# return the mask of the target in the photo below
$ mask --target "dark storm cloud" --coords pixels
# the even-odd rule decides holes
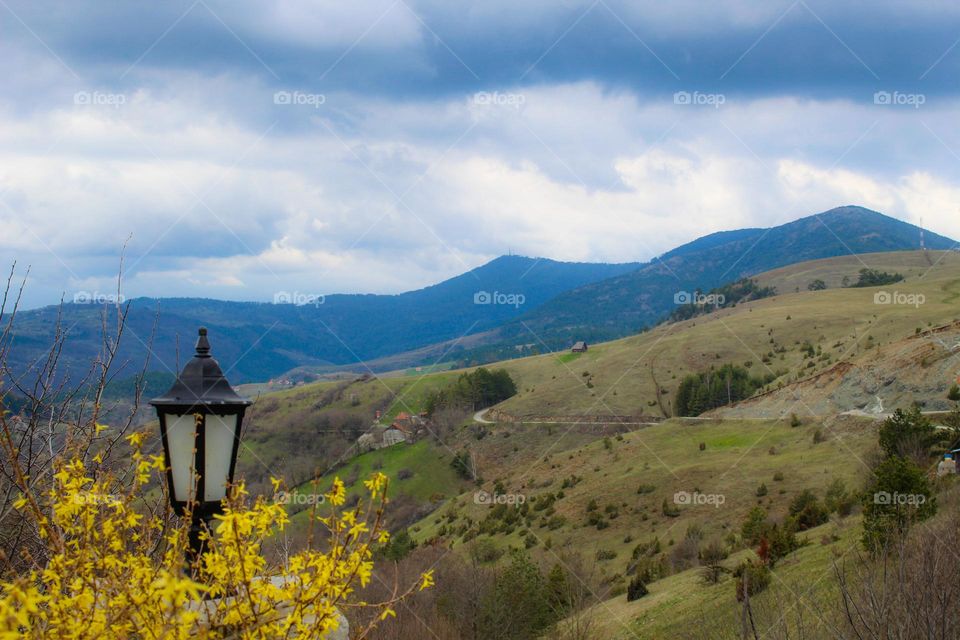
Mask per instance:
[[[960,35],[957,10],[946,4],[798,2],[726,3],[588,3],[491,3],[485,11],[457,3],[390,2],[358,4],[349,24],[340,26],[340,14],[327,14],[308,3],[242,3],[210,1],[202,2],[63,3],[53,12],[47,4],[11,3],[10,7],[35,33],[16,20],[5,20],[4,34],[40,47],[39,37],[79,72],[119,83],[152,69],[254,74],[272,86],[294,85],[328,91],[343,90],[385,96],[440,96],[488,87],[590,80],[643,93],[667,93],[691,86],[749,95],[786,93],[853,98],[889,86],[936,95],[957,93],[960,48],[951,50]]]

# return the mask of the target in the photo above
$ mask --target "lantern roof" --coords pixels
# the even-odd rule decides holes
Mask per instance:
[[[206,409],[214,413],[235,411],[241,407],[249,406],[252,401],[237,394],[227,380],[218,362],[210,354],[210,346],[207,336],[207,328],[201,327],[198,332],[199,336],[196,345],[196,353],[185,365],[174,383],[166,393],[148,402],[155,407],[177,407],[187,411],[199,409]]]

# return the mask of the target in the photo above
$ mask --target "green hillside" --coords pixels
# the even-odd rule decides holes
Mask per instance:
[[[759,275],[757,281],[779,286],[780,296],[753,301],[685,321],[662,325],[633,337],[591,346],[588,352],[577,356],[568,353],[540,356],[502,363],[517,379],[520,393],[497,408],[514,415],[610,415],[661,414],[656,391],[659,384],[664,407],[670,412],[672,397],[684,376],[728,363],[740,364],[754,373],[777,374],[771,388],[803,378],[883,344],[899,340],[918,331],[960,319],[956,298],[960,291],[960,254],[953,252],[900,252],[853,256],[807,263]],[[810,292],[804,284],[818,277],[834,284],[845,276],[854,281],[863,265],[890,272],[902,272],[906,279],[892,286],[867,288],[833,288]],[[906,304],[874,304],[874,295],[885,290],[924,295],[925,303],[917,307]]]

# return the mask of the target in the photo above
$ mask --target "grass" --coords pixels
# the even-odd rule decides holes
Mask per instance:
[[[838,361],[866,353],[872,347],[903,339],[918,329],[947,323],[960,317],[955,301],[960,281],[960,254],[949,252],[904,252],[867,255],[804,263],[758,276],[759,281],[777,284],[782,295],[739,305],[683,322],[662,325],[650,331],[620,340],[594,345],[581,358],[570,358],[578,354],[549,354],[500,363],[516,378],[521,393],[500,405],[505,412],[516,415],[627,415],[658,412],[654,380],[664,389],[667,407],[683,376],[728,362],[750,366],[751,373],[786,372],[772,386],[823,371]],[[862,262],[876,269],[903,272],[907,280],[888,287],[805,291],[807,278],[819,277],[831,283],[847,274],[854,282]],[[874,304],[874,294],[881,290],[924,294],[927,302],[920,306]],[[800,347],[805,341],[822,350],[823,357],[806,358]],[[801,283],[801,292],[792,292]],[[931,268],[926,258],[937,264]]]
[[[741,608],[735,597],[734,577],[727,575],[716,585],[705,585],[697,569],[690,569],[648,585],[649,595],[633,602],[627,602],[625,595],[612,598],[593,606],[593,612],[598,623],[597,636],[616,640],[637,639],[642,640],[684,636],[704,620],[710,620],[712,624],[723,623],[716,631],[726,630],[731,638],[739,638]],[[800,534],[807,544],[780,561],[774,569],[775,576],[767,590],[753,598],[752,604],[758,619],[758,633],[763,633],[783,615],[791,625],[799,609],[807,623],[817,624],[816,604],[836,597],[836,586],[832,578],[833,559],[849,554],[858,543],[861,531],[859,517],[850,517],[844,520],[829,523]],[[755,554],[746,550],[734,555],[723,564],[732,567]]]
[[[367,494],[362,483],[378,470],[390,478],[389,496],[407,495],[421,501],[438,502],[450,496],[449,490],[458,491],[463,485],[450,464],[452,456],[437,447],[427,438],[411,444],[401,444],[370,452],[351,458],[349,462],[320,479],[317,487],[320,493],[328,492],[334,476],[345,482],[348,498],[354,495],[363,497]],[[312,482],[299,486],[296,491],[313,491],[314,487]],[[412,476],[406,479],[400,479],[400,472],[405,470],[411,472]]]
[[[622,435],[622,439],[610,438],[610,448],[594,434],[592,443],[556,442],[560,431],[548,438],[540,427],[511,427],[512,431],[540,432],[540,438],[526,437],[531,450],[502,451],[504,438],[500,426],[470,448],[478,459],[489,461],[481,470],[486,491],[492,491],[495,480],[501,482],[507,492],[523,494],[532,505],[549,494],[557,495],[565,478],[576,476],[581,479],[545,512],[537,512],[529,529],[541,551],[549,538],[553,549],[545,553],[548,561],[553,554],[578,553],[590,561],[599,548],[617,553],[614,560],[601,563],[600,570],[611,581],[624,574],[634,545],[657,537],[667,549],[671,540],[680,541],[691,524],[702,527],[706,538],[723,538],[738,529],[747,512],[759,503],[776,515],[784,515],[790,498],[809,487],[821,494],[832,479],[842,479],[850,489],[861,486],[865,471],[861,461],[876,444],[875,426],[861,419],[850,418],[830,426],[828,441],[814,445],[812,435],[818,425],[813,422],[793,429],[786,421],[703,421],[689,424],[674,420]],[[447,504],[411,529],[416,540],[427,541],[447,530],[446,542],[457,548],[466,548],[459,531],[483,520],[492,511],[490,506],[474,504],[472,490]],[[675,493],[681,491],[723,495],[723,505],[680,506],[678,517],[668,517],[660,511],[663,502],[673,505]],[[587,524],[587,506],[594,499],[601,513],[609,504],[617,506],[617,517],[607,519],[608,527],[601,530]],[[489,537],[500,549],[522,546],[527,527],[523,524],[508,534],[500,533]],[[563,525],[553,529],[544,522],[552,514],[566,519]],[[767,485],[769,494],[760,500],[754,493],[761,482]],[[637,493],[641,485],[652,487],[651,492]],[[780,482],[773,479],[778,472],[784,476]],[[703,452],[698,447],[702,441],[707,445]]]

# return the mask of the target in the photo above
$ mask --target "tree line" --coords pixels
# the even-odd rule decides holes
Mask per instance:
[[[505,368],[492,371],[481,367],[474,371],[460,375],[456,381],[432,395],[428,400],[425,407],[428,413],[432,415],[439,409],[448,408],[469,409],[475,411],[494,405],[516,394],[517,390],[515,383]]]
[[[682,381],[677,392],[675,404],[675,411],[678,416],[696,416],[708,410],[733,403],[749,397],[757,390],[775,379],[774,374],[768,373],[762,376],[751,376],[746,368],[732,364],[726,364],[719,368],[686,376]]]

